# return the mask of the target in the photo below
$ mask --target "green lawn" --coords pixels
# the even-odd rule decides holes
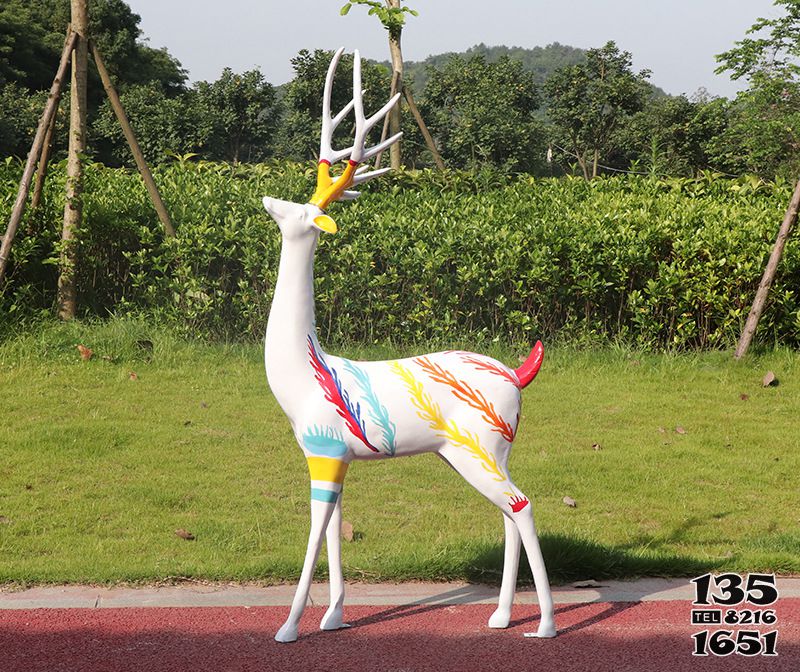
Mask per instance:
[[[102,326],[56,326],[0,344],[0,583],[156,581],[192,577],[214,580],[294,580],[299,573],[307,537],[308,484],[304,459],[267,387],[259,347],[188,344],[170,333],[138,324],[112,322]],[[552,581],[644,575],[689,575],[708,570],[800,572],[800,418],[800,354],[774,351],[736,364],[728,353],[653,355],[618,349],[588,352],[551,348],[538,379],[524,393],[523,418],[510,465],[516,482],[532,499]],[[344,498],[345,518],[353,523],[356,538],[343,549],[346,577],[367,580],[438,579],[499,580],[502,551],[501,515],[434,456],[352,465]],[[410,353],[406,351],[344,349],[344,355],[382,357]],[[761,388],[762,375],[771,368],[779,379],[778,387]],[[82,362],[75,347],[79,342],[94,349],[92,361]],[[513,363],[522,352],[498,349],[491,353]],[[178,527],[191,531],[197,540],[184,541],[173,534]],[[575,509],[562,503],[566,495],[578,502]]]

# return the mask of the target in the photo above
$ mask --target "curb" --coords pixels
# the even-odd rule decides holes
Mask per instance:
[[[159,607],[225,607],[290,606],[296,586],[287,584],[274,586],[227,584],[183,584],[171,586],[115,587],[71,586],[45,586],[16,591],[0,588],[0,609],[39,609]],[[419,583],[385,584],[349,583],[346,587],[346,604],[376,606],[487,604],[496,603],[500,588],[477,584],[455,583]],[[694,598],[694,586],[686,579],[665,579],[649,578],[633,581],[579,582],[571,586],[553,587],[553,598],[556,604],[569,604],[603,602],[690,601]],[[800,598],[800,578],[779,578],[777,584],[781,598]],[[317,583],[312,586],[309,600],[312,605],[326,605],[328,601],[328,583]],[[534,590],[518,590],[514,604],[537,604]]]

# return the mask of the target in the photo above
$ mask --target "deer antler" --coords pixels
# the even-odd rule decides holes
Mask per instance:
[[[360,192],[349,190],[349,187],[364,183],[389,171],[389,168],[371,171],[365,166],[359,169],[359,164],[384,150],[399,139],[402,133],[392,136],[372,147],[366,149],[366,139],[369,132],[389,111],[398,101],[400,93],[393,96],[380,110],[370,117],[364,115],[360,55],[358,49],[354,52],[353,75],[353,98],[342,110],[332,117],[330,112],[331,96],[335,72],[345,48],[340,48],[335,52],[328,69],[323,96],[322,125],[316,189],[309,202],[324,210],[331,202],[338,200],[349,200],[358,196]],[[352,109],[355,113],[355,129],[353,145],[343,150],[334,150],[331,143],[334,131]],[[348,157],[348,164],[340,177],[332,179],[330,173],[330,165]]]

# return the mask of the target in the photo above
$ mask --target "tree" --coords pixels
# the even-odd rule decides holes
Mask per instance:
[[[740,92],[735,99],[727,105],[725,128],[709,142],[708,149],[711,162],[722,171],[734,174],[753,173],[770,180],[776,176],[793,177],[800,171],[800,91],[796,84],[773,82],[771,86],[762,85],[757,88]]]
[[[543,163],[545,152],[542,121],[536,114],[540,101],[533,74],[525,70],[520,62],[503,56],[497,63],[488,63],[482,55],[470,57],[452,56],[441,70],[429,68],[423,108],[444,155],[450,164],[461,167],[487,164],[515,171],[532,171]]]
[[[758,18],[746,34],[755,36],[761,33],[761,37],[749,37],[735,43],[734,48],[717,56],[717,61],[721,64],[716,73],[729,71],[732,79],[748,78],[752,89],[778,80],[783,83],[795,81],[800,73],[800,65],[796,62],[800,56],[800,0],[775,0],[774,5],[785,9],[786,15],[773,19]]]
[[[70,0],[41,0],[35,3],[24,0],[3,0],[0,10],[0,154],[24,157],[31,145],[36,124],[31,124],[26,111],[33,102],[46,99],[64,42],[66,28],[70,18]],[[90,36],[99,47],[120,91],[124,93],[130,87],[149,84],[167,96],[174,97],[185,91],[186,74],[179,62],[163,49],[153,49],[140,40],[139,18],[123,0],[92,0],[89,21]],[[100,79],[90,58],[88,74],[88,117],[91,123],[97,115],[104,98]],[[66,146],[66,135],[60,132],[55,135],[57,154],[62,154]],[[98,159],[118,163],[121,159],[101,151]],[[7,108],[3,101],[13,102],[16,97],[20,102],[19,109]],[[43,105],[31,113],[37,118],[41,113]]]
[[[728,100],[719,98],[710,99],[701,95],[691,100],[684,95],[662,97],[650,99],[644,109],[630,117],[620,133],[620,164],[628,163],[639,169],[644,168],[652,174],[667,174],[692,176],[713,166],[714,162],[709,153],[710,145],[718,135],[726,130],[727,122]]]
[[[63,44],[66,28],[70,20],[70,0],[4,0],[0,9],[0,83],[14,81],[33,91],[49,89]],[[88,32],[103,54],[107,66],[123,91],[126,84],[139,84],[155,81],[170,95],[185,89],[186,74],[179,62],[164,50],[153,49],[141,41],[140,16],[134,13],[124,0],[92,0]],[[90,82],[90,90],[102,90],[98,80]],[[94,107],[99,104],[99,96]]]
[[[274,87],[266,82],[260,70],[256,69],[238,75],[229,68],[225,68],[220,78],[214,82],[198,82],[191,93],[196,115],[205,120],[206,134],[204,145],[208,158],[236,162],[244,161],[260,161],[271,155],[275,138],[278,116],[278,106]]]
[[[772,19],[759,18],[747,32],[748,37],[735,43],[734,48],[717,56],[720,65],[716,72],[728,72],[734,80],[745,78],[748,82],[748,89],[740,93],[731,107],[728,127],[713,145],[719,161],[731,172],[754,172],[770,178],[778,173],[795,174],[800,167],[800,67],[800,0],[776,0],[775,5],[785,9],[785,15]]]
[[[642,109],[650,89],[648,83],[649,71],[633,72],[630,52],[620,51],[613,41],[601,48],[588,50],[583,64],[561,68],[555,71],[546,82],[545,89],[549,99],[549,116],[555,125],[559,141],[566,143],[568,149],[576,158],[586,179],[597,177],[600,160],[610,154],[615,147],[617,131],[630,115]]]
[[[130,86],[120,96],[122,104],[127,113],[146,162],[153,164],[164,162],[170,153],[181,154],[200,151],[200,143],[189,135],[197,132],[200,120],[187,103],[188,94],[178,97],[168,97],[159,86],[151,83]],[[133,164],[133,157],[121,127],[109,102],[104,101],[94,122],[91,131],[95,153],[108,165]]]

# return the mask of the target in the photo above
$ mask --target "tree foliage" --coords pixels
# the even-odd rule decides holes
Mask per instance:
[[[67,26],[70,20],[70,0],[4,0],[0,10],[0,82],[13,81],[31,90],[44,90],[50,88],[63,45]],[[102,52],[106,65],[122,88],[127,85],[156,82],[168,93],[174,93],[184,89],[186,74],[179,62],[164,50],[155,49],[141,41],[140,16],[134,13],[124,0],[92,0],[89,29],[91,38]],[[93,84],[100,84],[96,74],[92,72]]]
[[[418,16],[418,12],[408,6],[402,5],[398,2],[396,7],[389,2],[384,3],[377,0],[350,0],[340,9],[340,13],[343,17],[348,14],[353,5],[360,5],[369,7],[368,14],[376,16],[384,27],[390,34],[390,36],[396,39],[399,37],[405,24],[405,15],[410,14],[414,16]]]
[[[758,18],[746,33],[752,36],[736,42],[734,48],[717,56],[717,61],[722,63],[716,72],[730,72],[732,79],[747,78],[756,88],[768,82],[778,80],[783,82],[794,81],[800,74],[800,66],[798,62],[800,55],[800,0],[775,0],[775,6],[784,8],[786,14],[774,19]]]
[[[253,162],[262,161],[273,155],[280,106],[273,87],[265,81],[258,69],[237,75],[227,68],[215,82],[199,82],[181,96],[169,97],[155,84],[131,86],[120,96],[146,158],[150,163],[161,163],[174,154],[196,153],[207,159],[237,163],[241,161]],[[132,166],[132,156],[110,104],[105,101],[92,128],[97,144],[97,152],[110,164],[126,163]]]
[[[717,56],[720,66],[716,72],[729,72],[733,79],[746,78],[749,87],[739,94],[731,106],[728,127],[712,142],[719,161],[731,172],[747,171],[767,176],[778,174],[793,175],[800,169],[800,67],[800,0],[776,0],[775,5],[784,10],[785,14],[773,19],[759,18],[747,32],[748,37],[736,43],[734,48]]]
[[[597,176],[600,162],[613,151],[618,140],[618,130],[628,117],[643,108],[649,91],[648,81],[649,72],[645,70],[638,73],[633,72],[630,52],[621,51],[612,40],[602,48],[587,50],[585,63],[558,69],[550,77],[544,86],[549,98],[548,113],[555,126],[557,140],[563,143],[577,160],[586,179]]]
[[[241,74],[234,73],[230,68],[226,68],[219,79],[211,83],[201,82],[193,87],[190,99],[195,116],[204,129],[206,157],[237,163],[241,161],[254,162],[266,159],[272,152],[278,116],[278,107],[274,88],[266,81],[258,68]]]
[[[632,116],[620,132],[620,146],[612,162],[624,166],[630,166],[636,171],[644,171],[654,175],[678,175],[692,177],[703,171],[717,167],[718,158],[710,145],[716,137],[726,129],[729,103],[726,99],[710,99],[706,96],[700,96],[690,99],[685,96],[666,96],[650,99],[645,108]]]
[[[424,111],[443,156],[451,165],[464,168],[488,164],[517,172],[534,170],[544,159],[543,125],[536,113],[541,102],[533,75],[524,69],[521,63],[504,56],[497,63],[488,63],[483,56],[476,55],[469,58],[452,56],[442,70],[430,69],[424,95]]]

